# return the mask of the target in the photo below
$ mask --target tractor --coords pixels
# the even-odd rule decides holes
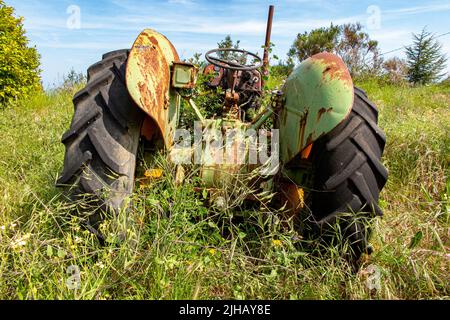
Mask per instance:
[[[339,236],[350,244],[352,260],[356,261],[365,253],[370,254],[372,250],[369,244],[370,222],[383,213],[378,203],[380,192],[388,179],[388,172],[381,162],[386,136],[378,126],[378,111],[364,91],[354,86],[350,72],[339,56],[325,52],[310,57],[295,68],[279,89],[269,92],[263,88],[269,72],[269,51],[274,7],[270,6],[263,58],[245,50],[229,48],[211,50],[204,55],[209,64],[200,72],[197,66],[181,60],[174,46],[165,36],[151,29],[142,30],[131,49],[109,52],[87,70],[87,85],[73,97],[74,113],[70,128],[61,139],[66,148],[63,171],[58,181],[59,186],[64,187],[72,200],[88,197],[96,203],[99,212],[115,213],[128,208],[135,184],[135,175],[139,144],[151,143],[177,165],[177,183],[183,183],[183,173],[187,166],[196,166],[201,183],[197,189],[206,191],[220,203],[224,201],[220,191],[245,175],[244,181],[264,194],[273,195],[263,204],[283,209],[291,217],[301,222],[302,232],[317,235],[328,244],[335,238],[329,230],[339,230]],[[196,105],[194,93],[199,74],[208,76],[207,86],[220,93],[223,104],[220,115],[207,119]],[[196,117],[194,139],[185,128],[178,128],[182,117],[182,106],[189,107]],[[88,218],[90,228],[94,230],[105,214],[93,214]]]

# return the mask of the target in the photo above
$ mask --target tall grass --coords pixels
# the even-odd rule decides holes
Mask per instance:
[[[0,113],[0,298],[7,299],[326,299],[449,299],[449,201],[450,183],[448,178],[450,99],[449,88],[441,86],[405,88],[366,82],[360,84],[380,108],[380,122],[388,137],[384,161],[390,171],[390,179],[380,201],[386,216],[375,224],[372,241],[375,251],[370,257],[366,257],[360,272],[355,275],[333,248],[319,257],[297,248],[302,238],[275,214],[263,208],[242,208],[238,210],[223,210],[209,205],[207,198],[195,191],[192,183],[176,186],[173,177],[176,169],[159,157],[152,163],[140,163],[143,168],[161,167],[164,173],[160,179],[138,179],[132,202],[132,209],[106,221],[100,229],[107,239],[103,247],[92,234],[80,227],[80,218],[70,215],[73,208],[53,185],[62,167],[64,152],[60,137],[68,127],[72,115],[71,90],[37,94],[28,101],[22,101]],[[67,271],[71,265],[80,269],[80,288],[73,289],[65,283],[73,276]],[[379,274],[379,287],[373,288],[367,285],[373,265]]]

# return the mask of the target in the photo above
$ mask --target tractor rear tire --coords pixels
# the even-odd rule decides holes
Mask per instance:
[[[63,172],[57,183],[58,185],[66,188],[72,201],[79,201],[83,213],[89,213],[89,223],[94,225],[101,220],[102,213],[115,213],[124,207],[124,201],[133,192],[136,160],[142,122],[144,115],[132,100],[128,93],[125,81],[125,71],[129,50],[119,50],[105,54],[101,61],[91,66],[88,70],[88,81],[86,87],[74,95],[73,102],[75,111],[70,128],[62,137],[62,142],[66,148]]]
[[[348,244],[350,260],[357,261],[363,253],[371,253],[371,249],[367,242],[370,235],[370,225],[374,217],[382,216],[383,212],[378,204],[379,194],[386,183],[388,176],[388,172],[381,160],[386,142],[386,136],[378,126],[378,111],[376,107],[368,98],[365,92],[359,88],[355,88],[355,100],[350,116],[331,132],[319,140],[313,147],[310,158],[313,164],[314,178],[314,184],[312,194],[310,222],[314,236],[318,234],[326,244],[342,244],[342,240]]]

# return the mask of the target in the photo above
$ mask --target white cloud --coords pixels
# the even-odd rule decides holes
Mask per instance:
[[[445,11],[450,10],[450,3],[446,3],[448,4],[437,4],[425,6],[420,6],[410,7],[384,11],[385,13],[393,15],[404,15],[417,14],[430,12],[441,11]]]
[[[74,49],[78,57],[84,51],[92,53],[130,46],[134,39],[142,29],[149,27],[168,35],[182,57],[187,58],[194,52],[203,52],[215,46],[217,41],[224,35],[229,34],[235,39],[241,39],[242,47],[248,50],[259,51],[265,33],[267,13],[267,6],[256,0],[207,3],[200,3],[193,0],[175,0],[138,2],[134,0],[112,0],[108,8],[111,12],[107,15],[96,5],[81,5],[82,13],[81,30],[68,30],[66,23],[67,13],[52,1],[31,0],[27,1],[9,0],[17,3],[18,14],[25,16],[25,27],[32,40],[32,44],[42,48],[43,55],[57,55],[60,49]],[[368,17],[363,4],[359,10],[346,11],[342,8],[349,6],[349,1],[338,2],[323,0],[314,1],[306,0],[287,0],[276,5],[274,22],[272,31],[276,54],[283,57],[290,46],[297,33],[334,24],[357,22],[365,23]],[[400,2],[380,2],[382,18],[382,30],[368,30],[370,37],[379,41],[381,50],[385,52],[411,43],[411,34],[421,28],[421,23],[426,24],[431,20],[419,21],[420,15],[432,12],[445,12],[450,10],[450,3],[445,2],[398,8]],[[441,38],[445,51],[450,57],[450,46]],[[430,29],[430,31],[448,31]],[[93,61],[86,59],[86,64]],[[49,59],[47,64],[53,63]]]

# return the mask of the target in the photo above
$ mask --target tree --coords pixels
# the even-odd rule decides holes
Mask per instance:
[[[406,82],[408,69],[405,61],[404,60],[397,57],[394,57],[387,60],[383,63],[383,73],[386,77],[389,82],[393,84],[397,84]]]
[[[197,66],[199,69],[203,69],[204,68],[206,64],[205,60],[203,60],[201,59],[202,55],[201,53],[196,53],[198,52],[194,53],[192,57],[188,59],[187,58],[187,62]]]
[[[239,49],[240,47],[240,40],[237,40],[235,44],[230,35],[227,35],[226,37],[217,44],[219,49]],[[227,52],[222,52],[218,54],[222,59],[227,60],[235,58],[235,54]]]
[[[14,99],[24,96],[41,88],[40,79],[40,57],[36,49],[28,46],[28,42],[23,25],[23,17],[17,18],[14,15],[14,9],[6,5],[3,0],[0,0],[0,103],[2,104]]]
[[[377,41],[371,40],[368,34],[362,31],[362,26],[359,22],[354,24],[346,24],[339,26],[330,25],[330,27],[326,27],[315,29],[309,32],[298,34],[288,54],[289,59],[296,58],[300,62],[315,54],[325,51],[331,52],[340,56],[344,61],[349,69],[352,76],[359,76],[366,72],[377,73],[381,70],[382,60],[379,53]]]
[[[339,26],[334,26],[332,23],[331,26],[327,28],[326,27],[315,29],[309,32],[305,32],[301,34],[298,34],[288,54],[288,57],[296,57],[299,62],[305,60],[311,56],[320,53],[324,51],[334,51],[337,46],[338,42],[338,38],[341,31]]]
[[[247,62],[247,56],[244,54],[232,52],[220,52],[217,54],[221,59],[231,61],[229,60],[234,60],[241,64],[246,64]],[[235,43],[232,39],[230,35],[227,35],[223,40],[218,43],[218,48],[223,49],[236,49],[236,50],[240,49],[240,40],[237,40]]]
[[[341,57],[348,68],[353,77],[357,77],[369,73],[372,75],[379,75],[381,68],[383,62],[378,49],[378,42],[374,40],[371,40],[368,34],[362,31],[362,26],[359,22],[354,24],[346,24],[340,27],[340,31],[338,43],[335,52]]]
[[[442,46],[434,37],[434,35],[428,32],[424,28],[420,34],[413,34],[414,42],[412,46],[406,48],[407,63],[408,69],[408,80],[413,83],[423,85],[438,81],[440,79],[445,75],[441,72],[446,68],[446,57],[442,52]]]
[[[59,89],[70,91],[77,90],[80,85],[85,85],[87,80],[86,76],[82,73],[77,72],[72,68],[67,75],[64,76],[64,81],[60,88]]]

